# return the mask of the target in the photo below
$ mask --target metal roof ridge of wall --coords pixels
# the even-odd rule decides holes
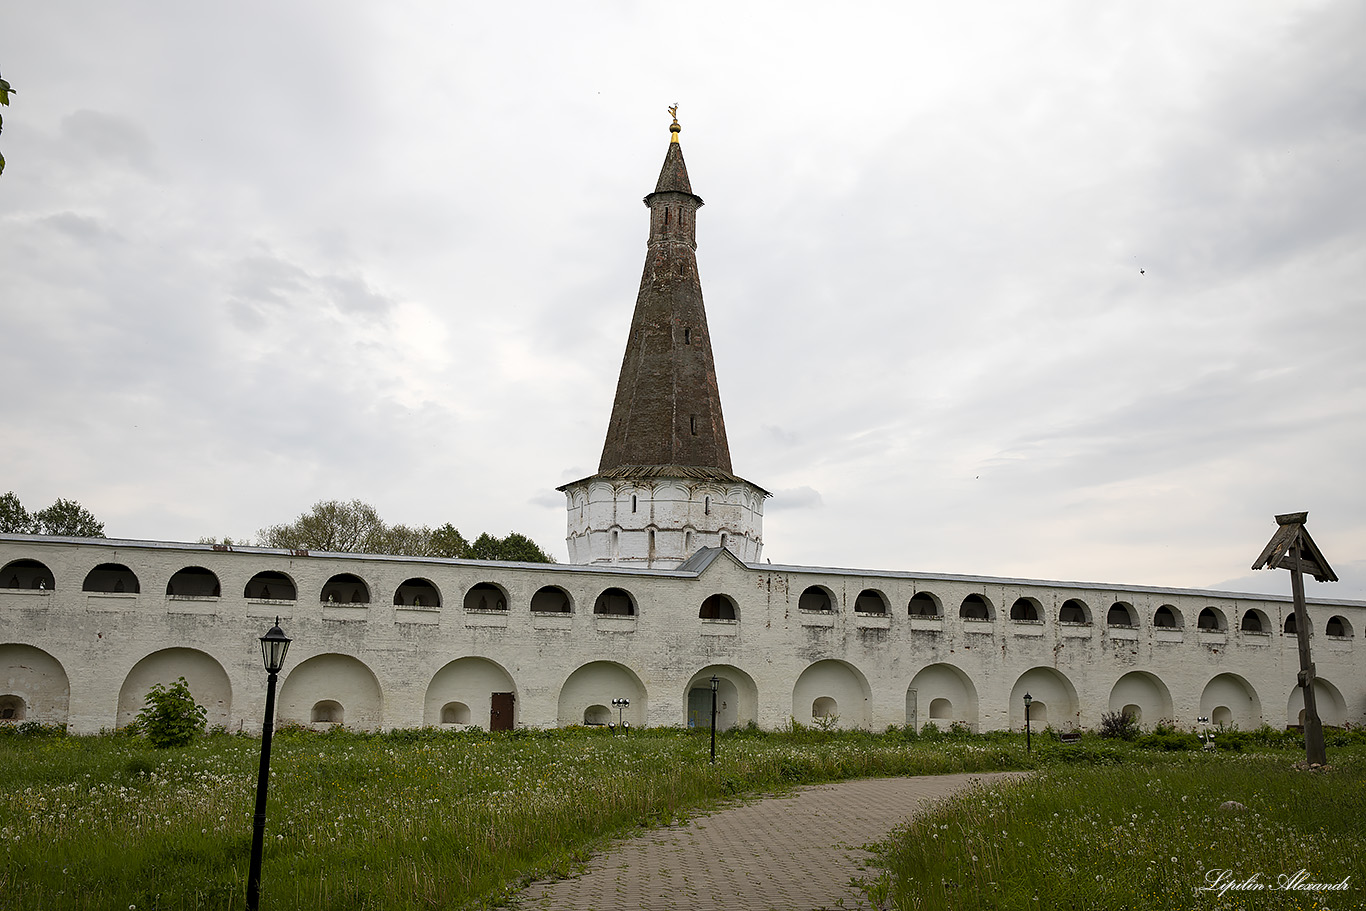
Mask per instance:
[[[1284,596],[1275,594],[1147,585],[1132,583],[1104,583],[945,573],[932,573],[897,570],[884,570],[781,564],[751,564],[747,568],[762,571],[775,571],[810,574],[821,574],[934,581],[969,582],[990,584],[1046,586],[1079,590],[1129,592],[1143,592],[1188,595],[1208,595],[1226,598],[1278,601],[1289,601],[1291,596],[1288,591]],[[1310,602],[1317,604],[1353,606],[1366,608],[1366,600],[1322,598],[1311,597]]]

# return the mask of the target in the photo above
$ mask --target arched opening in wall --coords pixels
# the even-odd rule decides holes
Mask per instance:
[[[0,722],[19,722],[25,720],[27,707],[24,698],[14,694],[0,695]]]
[[[278,704],[279,724],[310,724],[313,720],[313,708],[321,702],[334,702],[345,707],[345,723],[353,730],[374,731],[382,728],[384,697],[377,678],[367,665],[355,657],[334,653],[326,653],[308,658],[289,671],[281,686]],[[437,724],[437,716],[424,716],[424,724]]]
[[[1124,706],[1121,711],[1121,716],[1129,720],[1135,725],[1141,724],[1143,715],[1142,708],[1136,704],[1131,703]]]
[[[169,686],[184,677],[195,703],[206,708],[206,724],[226,726],[232,718],[232,689],[226,671],[216,658],[198,649],[171,647],[150,653],[137,662],[126,676],[119,691],[115,724],[120,728],[132,723],[146,704],[146,695],[156,683]]]
[[[854,665],[837,659],[823,659],[810,664],[798,677],[792,690],[791,717],[801,721],[809,717],[826,725],[849,729],[865,728],[868,724],[871,689],[864,674]]]
[[[1197,626],[1198,630],[1215,631],[1225,631],[1227,626],[1223,612],[1213,607],[1204,607],[1197,618]]]
[[[636,608],[634,600],[628,592],[621,588],[611,587],[602,592],[595,601],[594,615],[635,616]]]
[[[972,593],[965,597],[960,607],[959,615],[961,619],[976,620],[991,620],[991,604],[983,594]]]
[[[103,593],[126,593],[133,594],[140,593],[140,584],[136,575],[126,565],[113,563],[99,564],[89,572],[83,581],[82,590],[86,592]]]
[[[827,722],[838,719],[838,704],[834,698],[826,696],[816,698],[813,702],[811,713],[813,721]]]
[[[1340,690],[1328,680],[1316,676],[1314,683],[1315,703],[1320,720],[1324,725],[1345,726],[1349,719],[1346,702]],[[1296,685],[1290,692],[1287,704],[1287,723],[1296,723],[1303,726],[1304,700],[1304,689]]]
[[[530,611],[545,613],[563,613],[567,614],[572,612],[572,601],[567,591],[556,586],[546,586],[539,589],[533,596],[530,603]]]
[[[1246,679],[1236,674],[1225,672],[1215,676],[1204,686],[1199,703],[1199,714],[1210,718],[1216,724],[1226,726],[1235,725],[1243,729],[1255,728],[1263,722],[1260,700],[1255,690]]]
[[[469,655],[449,661],[431,679],[424,699],[423,723],[428,725],[456,723],[485,725],[489,731],[510,730],[516,726],[516,687],[510,674],[501,664],[483,657]],[[454,722],[448,721],[448,709],[452,705],[462,707],[461,719]]]
[[[1132,715],[1137,721],[1147,717],[1153,721],[1174,720],[1173,702],[1166,684],[1155,674],[1144,671],[1130,671],[1119,678],[1111,689],[1107,705],[1108,711]]]
[[[297,588],[292,579],[281,571],[263,571],[257,573],[249,580],[244,589],[244,598],[251,600],[265,600],[294,602],[297,598]]]
[[[622,664],[610,661],[592,661],[575,669],[561,685],[558,698],[557,723],[562,726],[584,723],[595,717],[602,723],[621,720],[636,728],[643,725],[648,717],[649,695],[636,672]],[[629,703],[620,712],[611,704],[619,699]]]
[[[464,609],[468,611],[474,610],[485,611],[507,611],[507,596],[500,587],[491,583],[481,582],[471,587],[464,597]]]
[[[166,596],[171,597],[197,599],[221,596],[221,587],[217,576],[211,571],[203,567],[191,566],[180,570],[172,576],[167,585]]]
[[[441,595],[434,583],[427,579],[418,577],[414,577],[406,580],[396,589],[393,602],[394,606],[435,609],[441,607]]]
[[[1032,598],[1020,597],[1012,605],[1010,611],[1010,620],[1018,622],[1037,622],[1041,621],[1040,612],[1040,605]]]
[[[583,724],[591,726],[605,726],[612,722],[612,716],[611,712],[605,705],[599,704],[594,704],[585,709],[583,715]]]
[[[905,723],[917,729],[927,721],[960,723],[975,731],[978,727],[978,699],[975,687],[968,675],[956,666],[943,663],[938,663],[925,666],[914,676],[906,693]],[[947,715],[937,713],[947,711]]]
[[[42,649],[31,646],[15,644],[2,644],[0,651],[0,690],[22,701],[24,717],[12,720],[35,721],[44,724],[65,725],[67,721],[70,690],[68,678],[60,662]]]
[[[855,602],[855,613],[885,615],[887,612],[887,600],[881,592],[871,589],[866,589],[860,592]]]
[[[731,665],[709,665],[696,672],[684,688],[686,712],[683,723],[688,727],[707,729],[711,726],[713,698],[711,680],[713,676],[717,679],[716,699],[716,726],[718,730],[726,730],[747,724],[756,720],[758,704],[758,691],[754,680],[745,672]]]
[[[1244,614],[1240,622],[1240,631],[1248,633],[1267,633],[1271,629],[1268,620],[1259,610],[1249,609]]]
[[[31,559],[18,559],[6,564],[0,571],[0,585],[9,589],[54,590],[55,586],[55,578],[47,566],[39,561]]]
[[[611,542],[610,549],[611,556],[614,561],[618,558],[620,551],[620,533],[618,529],[612,529],[610,539]]]
[[[1052,666],[1035,666],[1019,676],[1012,687],[1009,698],[1010,729],[1023,731],[1025,719],[1025,695],[1029,693],[1032,703],[1029,712],[1030,722],[1038,728],[1051,724],[1060,730],[1074,730],[1081,722],[1077,690],[1065,674]]]
[[[356,575],[348,573],[341,573],[331,577],[324,586],[320,594],[321,603],[334,604],[369,604],[371,599],[368,585]]]
[[[1287,614],[1283,627],[1284,634],[1297,635],[1297,628],[1296,613],[1292,612]]]
[[[834,601],[830,592],[822,586],[813,585],[806,588],[799,597],[798,606],[799,610],[804,611],[830,613],[833,609]]]
[[[915,617],[942,617],[942,607],[938,598],[930,592],[922,591],[913,595],[908,604],[908,615]]]
[[[322,700],[315,703],[312,707],[310,715],[310,722],[314,724],[344,724],[344,708],[340,703],[334,700]]]
[[[737,613],[735,602],[727,596],[722,594],[714,594],[703,600],[699,613],[699,617],[704,620],[737,620]]]
[[[1351,625],[1344,617],[1337,615],[1333,615],[1327,622],[1325,629],[1325,634],[1330,637],[1341,638],[1345,639],[1352,638],[1353,632]]]
[[[1162,605],[1155,612],[1153,618],[1153,626],[1159,628],[1180,628],[1180,613],[1172,605]]]
[[[469,707],[465,704],[460,702],[451,702],[444,705],[441,710],[441,724],[457,724],[466,725],[470,724],[471,714]]]
[[[1062,624],[1083,625],[1089,624],[1091,620],[1089,608],[1084,601],[1077,599],[1067,599],[1059,609],[1058,622]]]
[[[1132,605],[1125,602],[1117,602],[1112,604],[1107,613],[1107,626],[1125,628],[1131,628],[1136,626],[1136,615]]]

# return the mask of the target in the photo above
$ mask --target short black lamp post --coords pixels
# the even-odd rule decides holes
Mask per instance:
[[[623,733],[627,731],[623,719],[624,709],[630,705],[630,700],[627,698],[613,698],[612,705],[618,709],[619,717],[618,725],[623,729]]]
[[[1031,695],[1027,692],[1023,698],[1025,709],[1026,733],[1026,741],[1027,755],[1031,753],[1031,737],[1030,710],[1033,700]]]
[[[711,704],[711,734],[710,761],[714,764],[716,756],[716,748],[715,744],[716,734],[717,706],[717,700],[719,680],[717,676],[713,675],[710,680],[711,692],[712,697]]]
[[[271,741],[273,730],[274,707],[277,676],[283,665],[291,640],[281,631],[278,616],[275,625],[260,640],[265,668],[268,674],[268,685],[255,809],[252,848],[247,888],[246,908],[250,911],[256,911],[259,907],[260,878],[263,850]]]

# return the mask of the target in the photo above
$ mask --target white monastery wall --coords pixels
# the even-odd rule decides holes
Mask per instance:
[[[707,724],[711,675],[719,677],[720,724],[776,727],[826,714],[833,725],[879,729],[889,724],[964,723],[981,730],[1022,727],[1024,692],[1035,698],[1032,720],[1059,728],[1096,726],[1103,712],[1136,707],[1145,726],[1166,718],[1188,728],[1200,714],[1247,727],[1296,723],[1301,706],[1296,638],[1282,631],[1292,608],[1287,598],[1187,590],[749,564],[716,550],[675,570],[294,553],[269,549],[0,535],[0,712],[90,733],[128,723],[151,684],[184,676],[212,722],[233,729],[259,730],[267,686],[257,640],[278,617],[292,644],[279,687],[279,721],[373,729],[496,722],[499,694],[511,694],[509,724],[540,727],[617,719],[613,698],[631,699],[622,716],[633,725]],[[1366,723],[1365,602],[1319,601],[1309,604],[1321,710],[1326,724]],[[1217,611],[1215,629],[1199,628],[1205,609]],[[713,594],[718,598],[712,620],[698,615]],[[1177,626],[1154,625],[1164,608]],[[1262,632],[1241,628],[1249,611]],[[911,614],[924,604],[939,616]]]

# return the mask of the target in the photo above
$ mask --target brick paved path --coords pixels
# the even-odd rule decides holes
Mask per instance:
[[[552,883],[534,882],[522,893],[517,907],[531,911],[615,911],[628,909],[694,911],[809,911],[828,907],[869,908],[861,894],[849,885],[867,855],[860,846],[883,838],[892,828],[926,804],[975,782],[986,782],[1012,773],[976,773],[904,778],[869,779],[803,788],[795,793],[722,810],[682,825],[654,830],[621,843],[594,857],[583,876]]]

